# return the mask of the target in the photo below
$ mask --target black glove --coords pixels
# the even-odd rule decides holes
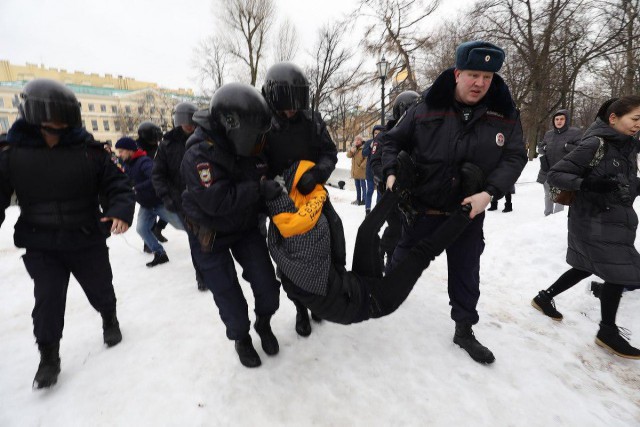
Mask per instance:
[[[317,181],[313,172],[313,168],[305,172],[300,178],[297,185],[297,189],[301,194],[306,195],[310,193],[315,187],[318,182]]]
[[[580,189],[597,193],[607,193],[612,192],[618,189],[618,182],[616,179],[607,176],[603,177],[592,177],[588,176],[582,180]]]
[[[267,179],[262,179],[260,182],[260,186],[259,191],[261,196],[266,200],[272,200],[279,196],[283,191],[284,189],[281,184],[273,180]]]
[[[166,196],[162,199],[164,207],[169,211],[174,213],[178,211],[178,209],[175,203],[171,197],[167,196]]]

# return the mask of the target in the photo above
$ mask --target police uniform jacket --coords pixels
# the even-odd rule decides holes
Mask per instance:
[[[126,175],[112,163],[109,153],[83,128],[73,129],[64,135],[56,146],[49,148],[42,137],[38,127],[30,125],[23,120],[17,120],[9,131],[6,146],[0,151],[0,224],[4,218],[4,212],[15,189],[21,211],[15,227],[14,242],[17,247],[42,250],[77,250],[104,242],[109,235],[110,224],[99,222],[101,217],[114,217],[131,224],[135,207],[134,195]]]
[[[213,229],[216,233],[216,243],[224,239],[229,241],[245,231],[258,226],[258,214],[264,211],[264,203],[260,196],[259,185],[260,178],[268,172],[265,160],[261,157],[250,157],[236,156],[232,143],[221,134],[198,127],[187,143],[187,150],[180,168],[187,189],[183,192],[183,207],[185,215],[190,221],[205,227]]]
[[[634,246],[638,221],[637,215],[632,205],[637,193],[638,182],[637,173],[637,159],[639,147],[637,139],[617,132],[602,120],[599,119],[587,130],[579,146],[552,167],[548,174],[548,180],[551,185],[568,190],[576,190],[576,198],[569,210],[567,263],[576,268],[596,275],[610,283],[638,287],[640,283],[640,255]],[[613,176],[624,186],[628,197],[621,200],[621,192],[601,193],[579,190],[586,176],[593,177]],[[589,167],[600,145],[599,137],[604,140],[605,155],[594,168]]]
[[[462,199],[459,170],[462,163],[470,162],[481,168],[486,178],[485,190],[494,196],[500,196],[508,192],[517,180],[527,161],[519,114],[515,107],[507,86],[498,74],[494,74],[490,88],[484,98],[475,106],[467,107],[456,102],[454,97],[456,85],[453,68],[444,71],[421,97],[421,101],[407,111],[394,128],[385,135],[383,145],[383,165],[385,177],[396,173],[397,155],[401,150],[408,151],[416,164],[418,176],[416,186],[412,192],[412,201],[417,210],[430,209],[450,211],[458,207]]]
[[[329,134],[324,122],[318,113],[314,113],[313,118],[310,111],[299,112],[292,118],[287,120],[273,116],[271,129],[266,135],[266,143],[265,152],[269,166],[270,176],[282,175],[283,171],[299,160],[308,160],[316,164],[312,171],[317,182],[322,183],[326,182],[335,168],[337,161],[337,149]]]
[[[160,143],[153,162],[152,178],[152,182],[157,194],[163,201],[169,199],[180,213],[182,210],[182,193],[185,189],[185,185],[180,172],[180,168],[186,149],[186,142],[189,137],[180,127],[176,127],[165,134],[163,139]]]

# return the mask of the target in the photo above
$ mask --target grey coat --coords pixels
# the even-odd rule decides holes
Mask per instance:
[[[610,283],[622,285],[640,286],[640,255],[634,245],[638,220],[632,205],[637,193],[638,180],[637,171],[638,140],[633,137],[620,134],[598,118],[595,123],[587,130],[579,146],[552,167],[548,174],[548,181],[551,185],[568,190],[577,190],[576,199],[569,209],[567,263],[573,267],[596,275]],[[583,180],[588,175],[596,177],[614,176],[623,184],[628,184],[630,200],[625,203],[620,198],[621,190],[603,194],[579,190]],[[590,170],[589,164],[593,159],[600,143],[598,137],[605,141],[605,153],[598,165]]]
[[[576,147],[580,141],[583,133],[581,129],[574,127],[570,127],[570,121],[571,119],[569,111],[565,109],[559,109],[552,117],[552,125],[553,129],[545,133],[543,140],[538,143],[538,153],[543,156],[539,158],[541,162],[547,162],[549,169],[553,166]],[[554,118],[559,115],[564,115],[566,119],[565,124],[562,128],[555,128],[554,123]],[[547,173],[542,166],[538,175],[537,182],[543,184],[547,181]]]

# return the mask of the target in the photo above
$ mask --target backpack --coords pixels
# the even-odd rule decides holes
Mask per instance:
[[[550,186],[549,192],[549,196],[552,201],[556,203],[564,205],[569,206],[573,203],[576,197],[576,190],[564,190],[554,186]],[[602,138],[598,137],[600,143],[598,148],[592,160],[589,164],[589,167],[592,169],[598,165],[604,156],[606,149],[604,141]],[[586,174],[590,173],[590,171]]]

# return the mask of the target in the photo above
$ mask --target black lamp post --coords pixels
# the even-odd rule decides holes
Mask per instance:
[[[389,71],[390,63],[385,60],[384,55],[381,60],[377,64],[378,76],[381,81],[381,125],[385,125],[385,82],[387,75]]]

